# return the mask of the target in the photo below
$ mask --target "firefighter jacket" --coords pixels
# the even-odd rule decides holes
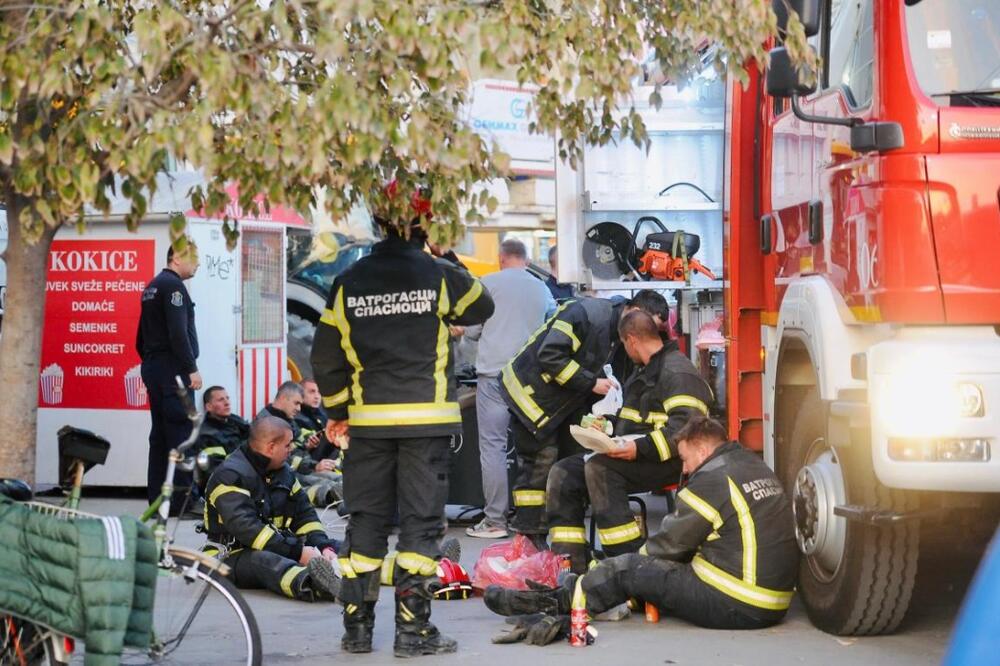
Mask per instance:
[[[210,456],[224,458],[236,450],[248,440],[249,434],[249,424],[242,418],[233,414],[224,419],[220,419],[210,414],[206,414],[200,430],[196,448],[200,452],[204,452]]]
[[[560,304],[554,315],[533,334],[502,371],[502,391],[507,404],[528,430],[538,437],[545,437],[552,433],[565,418],[591,398],[595,398],[592,391],[618,340],[617,326],[624,304],[602,299],[583,297]]]
[[[461,415],[456,396],[449,326],[482,324],[493,312],[493,301],[480,283],[461,267],[427,254],[416,244],[393,235],[375,245],[371,254],[361,259],[335,279],[315,337],[310,361],[330,419],[348,419],[351,436],[374,438],[409,438],[453,435],[461,431]]]
[[[270,415],[283,420],[289,425],[292,431],[292,442],[293,448],[288,460],[289,467],[296,473],[307,475],[314,472],[317,461],[313,459],[305,444],[312,432],[304,431],[297,419],[289,418],[286,413],[271,404],[267,404],[257,417]]]
[[[690,561],[693,571],[701,581],[733,599],[757,609],[783,611],[789,607],[798,567],[798,549],[795,539],[791,505],[778,479],[758,455],[733,442],[722,444],[691,476],[688,483],[677,495],[677,511],[663,519],[660,532],[649,538],[644,548],[649,555],[676,561]]]
[[[707,416],[713,399],[711,390],[692,363],[678,348],[676,342],[668,341],[661,350],[652,356],[646,366],[637,368],[625,384],[623,391],[623,404],[615,420],[615,435],[644,434],[636,441],[637,459],[659,463],[679,455],[674,436],[687,422],[691,416],[701,413]]]
[[[209,540],[237,549],[246,548],[269,551],[295,561],[299,560],[304,546],[314,546],[322,550],[328,547],[336,548],[336,542],[328,537],[295,474],[287,464],[274,471],[267,471],[268,459],[245,445],[227,458],[212,475],[206,489],[205,525]]]
[[[164,269],[146,286],[141,299],[141,311],[136,338],[136,349],[140,358],[144,360],[158,356],[166,356],[172,359],[176,372],[188,375],[197,371],[196,360],[200,354],[195,319],[194,304],[180,276],[172,270]]]
[[[325,428],[328,417],[323,407],[313,407],[303,403],[300,412],[294,419],[295,423],[300,427],[302,435],[307,439],[313,434],[318,434],[320,438],[319,444],[308,452],[311,458],[317,461],[327,458],[336,458],[339,454],[339,450],[328,441],[325,434]]]

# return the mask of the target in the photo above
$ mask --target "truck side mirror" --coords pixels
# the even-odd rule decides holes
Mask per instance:
[[[777,25],[780,32],[785,33],[790,9],[796,12],[804,27],[806,36],[811,37],[818,33],[820,25],[821,0],[773,0],[772,6],[777,18]]]
[[[898,122],[872,121],[851,127],[850,144],[852,150],[859,153],[879,152],[888,151],[900,148],[904,145],[904,139],[902,127]]]
[[[785,47],[777,47],[770,50],[770,62],[766,76],[766,83],[767,93],[774,97],[788,98],[795,95],[802,96],[808,95],[814,92],[816,88],[815,83],[806,85],[803,74],[800,68],[794,65]]]

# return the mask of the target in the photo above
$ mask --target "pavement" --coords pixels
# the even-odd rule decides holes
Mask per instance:
[[[806,664],[905,666],[941,663],[960,603],[979,559],[976,555],[957,559],[954,552],[942,551],[923,560],[909,615],[896,635],[875,637],[838,637],[823,633],[811,625],[801,604],[795,600],[785,621],[774,628],[756,631],[702,630],[674,617],[662,616],[658,624],[648,624],[642,614],[617,622],[596,623],[599,635],[595,644],[587,648],[572,648],[564,641],[547,647],[491,644],[490,637],[507,629],[503,619],[489,612],[479,598],[434,602],[433,620],[443,631],[460,642],[458,653],[424,659],[427,664],[478,664],[521,663],[597,665],[624,664],[671,664],[693,666],[780,666]],[[376,612],[377,618],[373,653],[365,655],[342,654],[339,644],[342,631],[340,607],[333,604],[311,604],[284,599],[265,591],[244,591],[261,628],[265,664],[326,664],[332,662],[370,666],[401,663],[392,656],[393,628],[393,598],[391,588],[383,587]],[[97,513],[138,515],[145,505],[141,500],[117,498],[85,498],[81,509]],[[497,541],[466,537],[465,526],[452,525],[448,534],[461,538],[463,565],[471,572],[482,548]],[[194,520],[181,521],[174,536],[178,544],[198,548],[204,539],[194,531]],[[320,517],[332,535],[342,539],[346,523],[331,510]],[[651,499],[650,522],[657,525],[664,511],[660,498]],[[206,640],[204,663],[209,664],[220,646]]]

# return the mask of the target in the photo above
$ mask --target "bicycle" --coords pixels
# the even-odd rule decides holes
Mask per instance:
[[[153,629],[150,647],[143,651],[126,648],[122,656],[122,664],[185,664],[204,663],[210,653],[213,664],[237,664],[260,666],[262,658],[261,637],[255,617],[243,596],[228,578],[229,567],[213,557],[201,552],[173,545],[173,538],[166,533],[173,492],[173,481],[178,465],[185,464],[185,454],[197,441],[203,418],[194,409],[179,378],[179,392],[193,422],[192,433],[186,441],[170,451],[165,481],[159,496],[140,516],[140,522],[151,524],[158,553],[158,575],[153,613]],[[0,666],[36,664],[67,664],[73,652],[74,641],[27,619],[0,613]],[[32,501],[25,502],[31,509],[61,519],[102,517],[78,510],[84,471],[94,464],[103,464],[107,451],[99,452],[78,451],[82,455],[72,460],[72,490],[65,506]]]

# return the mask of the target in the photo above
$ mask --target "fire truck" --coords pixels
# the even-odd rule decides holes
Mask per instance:
[[[775,43],[765,74],[751,66],[748,86],[707,73],[684,88],[664,85],[662,108],[641,107],[652,88],[637,89],[636,106],[650,130],[650,146],[644,152],[624,144],[587,150],[578,169],[562,164],[556,169],[559,245],[581,247],[579,255],[562,254],[560,280],[580,283],[598,293],[662,289],[678,309],[683,343],[716,389],[719,416],[727,420],[732,437],[763,453],[792,498],[801,560],[798,593],[814,625],[834,634],[877,634],[895,631],[907,611],[917,571],[923,523],[934,520],[994,529],[1000,482],[1000,264],[1000,3],[983,0],[778,0],[775,10],[796,9],[823,64],[813,84]]]

